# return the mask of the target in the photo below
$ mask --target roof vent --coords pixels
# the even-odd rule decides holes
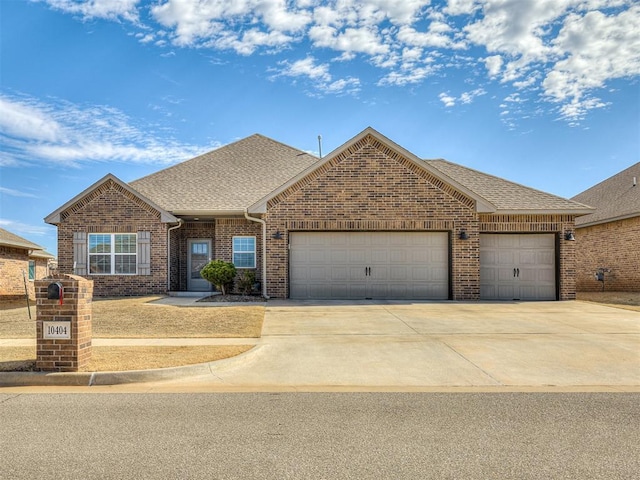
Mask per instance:
[[[633,186],[635,187],[637,184],[637,177],[634,176],[633,179]]]

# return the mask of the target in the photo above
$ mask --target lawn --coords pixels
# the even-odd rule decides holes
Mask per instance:
[[[149,303],[161,297],[155,296],[112,299],[101,299],[92,301],[92,332],[94,338],[234,338],[239,337],[260,338],[265,310],[263,305],[191,307],[181,307]],[[36,308],[31,305],[32,320],[29,320],[28,311],[24,302],[0,303],[0,338],[35,338],[36,333],[35,326]]]
[[[152,304],[160,296],[95,300],[92,304],[93,315],[92,322],[93,338],[260,338],[264,313],[264,305],[181,307]],[[249,350],[253,346],[240,344],[212,346],[92,347],[92,359],[85,371],[116,371],[167,367],[203,363],[231,357]],[[31,304],[32,320],[30,320],[25,302],[0,302],[0,338],[36,338],[35,322],[36,308]],[[33,370],[36,356],[35,346],[19,347],[0,347],[0,371],[24,371]]]

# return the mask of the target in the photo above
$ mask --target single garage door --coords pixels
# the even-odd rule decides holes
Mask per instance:
[[[290,236],[290,297],[296,299],[447,299],[449,290],[448,234],[443,232],[292,232]]]
[[[555,234],[480,234],[480,297],[484,300],[556,300],[556,267]]]

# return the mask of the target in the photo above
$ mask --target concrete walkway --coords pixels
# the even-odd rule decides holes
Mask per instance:
[[[602,389],[640,392],[640,312],[580,302],[478,303],[443,302],[439,303],[389,302],[303,302],[272,300],[267,305],[262,339],[149,339],[117,339],[94,339],[94,345],[171,344],[217,344],[221,341],[257,345],[254,349],[237,357],[202,365],[157,371],[92,374],[91,385],[128,382],[164,381],[163,385],[188,385],[202,389],[242,390],[247,389],[279,390],[286,389],[387,389],[478,388],[482,389],[521,388],[551,389],[555,388]]]

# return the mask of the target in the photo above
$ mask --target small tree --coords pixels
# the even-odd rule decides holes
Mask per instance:
[[[236,274],[236,268],[233,263],[227,262],[220,260],[212,260],[200,271],[200,275],[205,279],[214,285],[217,289],[221,291],[223,295],[226,294],[226,287],[233,282],[233,280]]]

